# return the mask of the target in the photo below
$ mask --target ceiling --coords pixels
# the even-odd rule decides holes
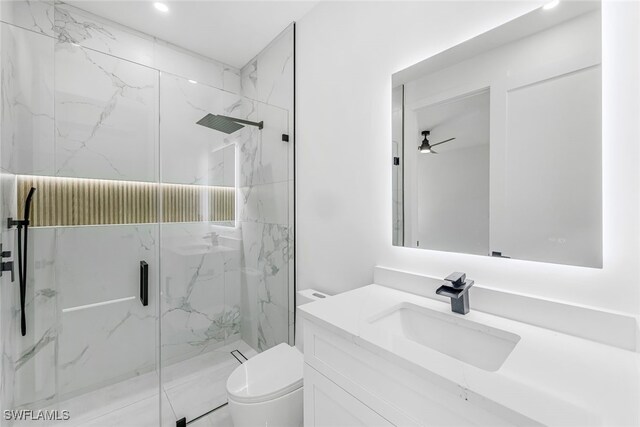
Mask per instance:
[[[419,131],[430,130],[429,141],[434,144],[449,138],[455,137],[456,139],[435,148],[438,153],[442,153],[489,143],[489,91],[485,90],[478,93],[468,95],[425,107],[416,110]],[[422,139],[422,135],[415,135],[418,142]]]
[[[239,68],[245,65],[263,49],[272,40],[292,22],[298,20],[318,3],[316,1],[268,1],[170,0],[162,1],[170,8],[166,14],[155,9],[153,0],[67,0],[66,3],[190,50],[208,57]]]

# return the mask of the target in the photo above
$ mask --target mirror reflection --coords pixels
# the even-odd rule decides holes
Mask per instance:
[[[598,2],[564,2],[552,9],[539,9],[393,75],[392,141],[393,169],[393,243],[400,246],[592,267],[602,267],[601,32],[601,11]]]

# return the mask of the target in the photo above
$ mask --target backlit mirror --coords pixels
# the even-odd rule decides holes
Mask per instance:
[[[601,13],[599,2],[564,2],[543,7],[394,74],[392,94],[393,244],[400,246],[600,268],[602,264],[602,152]]]

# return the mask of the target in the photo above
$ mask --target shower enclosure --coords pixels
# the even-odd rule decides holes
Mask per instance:
[[[29,417],[41,416],[60,419],[62,425],[102,425],[172,426],[184,418],[187,423],[226,403],[225,382],[231,371],[250,356],[282,342],[293,344],[294,309],[293,210],[294,177],[293,172],[294,24],[286,29],[241,69],[201,56],[60,2],[45,1],[0,3],[0,55],[2,103],[0,145],[0,209],[3,262],[14,262],[15,281],[8,263],[0,278],[0,328],[1,364],[0,401],[5,412],[1,425],[30,425]],[[36,188],[30,215],[25,292],[21,296],[17,267],[17,229],[7,225],[7,218],[25,219],[24,203],[30,188]],[[196,123],[208,114],[228,117],[226,127],[207,127]],[[26,327],[24,337],[21,333],[22,305]],[[262,128],[245,122],[263,122]]]

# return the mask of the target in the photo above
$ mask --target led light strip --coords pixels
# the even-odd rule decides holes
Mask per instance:
[[[235,188],[231,187],[173,184],[162,184],[143,182],[59,177],[21,175],[17,177],[17,201],[23,200],[31,187],[37,188],[33,201],[31,225],[35,227],[46,226],[68,226],[145,223],[172,222],[233,221],[235,217]],[[160,190],[162,194],[162,215],[159,219],[158,211]],[[18,203],[18,217],[23,216],[22,203]]]

